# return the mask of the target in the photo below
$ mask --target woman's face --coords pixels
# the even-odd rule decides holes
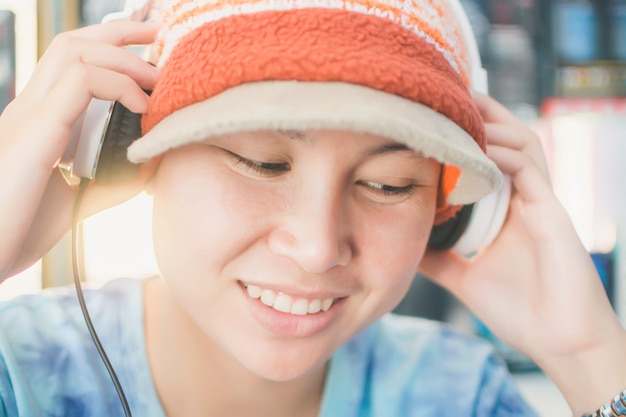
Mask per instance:
[[[440,168],[437,162],[424,158],[400,144],[384,137],[352,132],[321,130],[301,132],[260,131],[223,136],[169,151],[163,158],[154,183],[154,235],[156,255],[164,281],[181,312],[212,346],[217,346],[250,371],[270,380],[283,381],[298,377],[323,365],[335,350],[358,332],[395,307],[405,294],[415,274],[433,223]]]

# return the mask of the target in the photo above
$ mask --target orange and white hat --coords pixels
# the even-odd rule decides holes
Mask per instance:
[[[473,203],[495,190],[502,182],[502,174],[485,154],[486,141],[483,121],[471,98],[472,69],[458,16],[450,0],[162,0],[163,27],[153,50],[156,65],[161,68],[160,77],[152,93],[150,106],[142,121],[143,135],[128,148],[130,162],[145,162],[173,148],[213,136],[241,131],[326,129],[355,130],[384,136],[406,144],[426,156],[440,161],[444,165],[435,223],[440,223],[454,214],[460,205]]]

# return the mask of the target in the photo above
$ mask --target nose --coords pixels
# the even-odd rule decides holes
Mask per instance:
[[[334,195],[327,191],[310,194],[306,197],[298,198],[298,203],[289,207],[283,221],[278,223],[269,235],[268,244],[271,251],[276,254],[290,258],[308,273],[323,273],[337,266],[344,266],[348,264],[353,255],[352,247],[346,211],[340,195]]]

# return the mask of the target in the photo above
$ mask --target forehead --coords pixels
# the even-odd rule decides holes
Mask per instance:
[[[398,141],[382,136],[365,132],[347,130],[313,129],[302,130],[294,129],[279,129],[271,130],[246,131],[222,135],[206,140],[210,142],[246,141],[254,141],[255,145],[263,146],[265,144],[281,143],[286,141],[309,144],[313,144],[317,142],[326,141],[356,149],[358,153],[367,156],[400,152],[420,158],[424,158],[421,153]]]
[[[304,130],[282,130],[278,129],[280,130],[276,130],[276,133],[283,136],[296,140],[304,140],[311,139],[307,137],[307,132]]]

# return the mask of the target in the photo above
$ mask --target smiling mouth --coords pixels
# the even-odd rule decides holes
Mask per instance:
[[[334,303],[335,298],[317,299],[308,299],[290,296],[284,293],[278,292],[245,283],[245,287],[249,296],[254,299],[259,299],[263,304],[280,312],[303,316],[303,315],[314,314],[328,311]]]

